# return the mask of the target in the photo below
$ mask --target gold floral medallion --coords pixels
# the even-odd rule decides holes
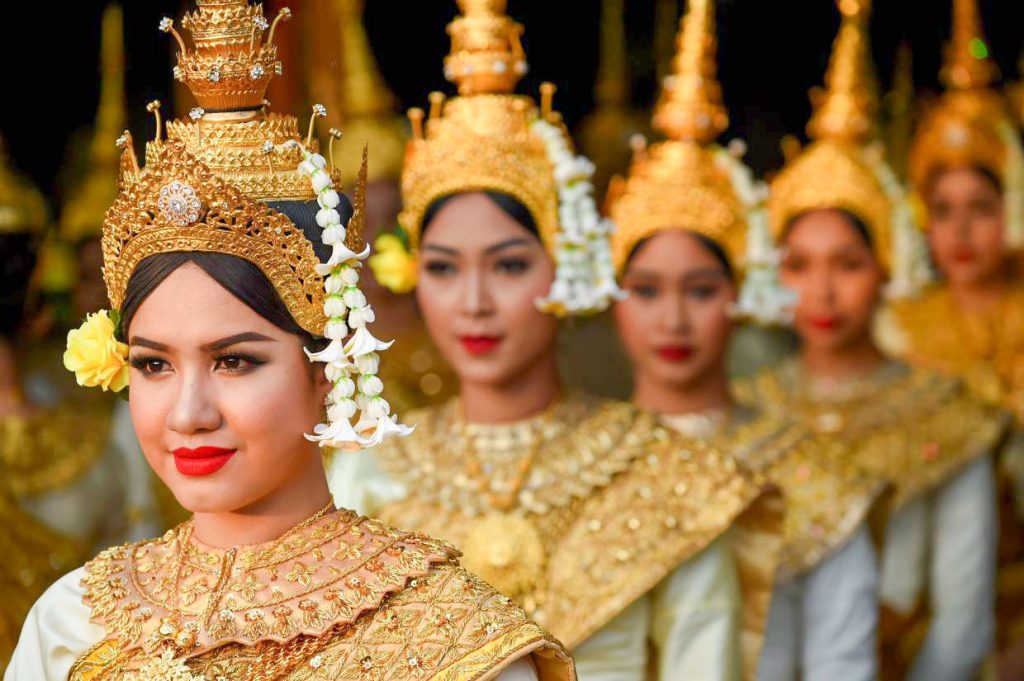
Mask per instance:
[[[462,564],[471,571],[476,573],[502,593],[512,598],[517,599],[532,592],[539,586],[544,572],[546,557],[540,534],[531,522],[519,515],[494,513],[485,516],[474,522],[464,541]]]

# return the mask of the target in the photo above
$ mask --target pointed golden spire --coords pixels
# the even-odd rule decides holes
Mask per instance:
[[[456,0],[462,15],[455,18],[447,28],[452,42],[451,52],[445,60],[445,75],[448,80],[456,84],[460,95],[487,94],[511,94],[517,83],[527,71],[525,56],[520,40],[524,28],[506,15],[507,0]]]
[[[893,70],[892,88],[884,97],[886,118],[885,133],[885,145],[891,165],[901,178],[906,178],[908,156],[913,130],[914,101],[915,97],[913,78],[912,56],[909,42],[903,40],[898,47]]]
[[[666,79],[661,97],[654,115],[654,127],[672,139],[706,144],[717,138],[728,126],[728,116],[722,102],[721,88],[716,77],[717,47],[714,0],[691,0],[687,12],[681,21],[671,75]]]
[[[342,103],[342,114],[344,119],[378,115],[391,115],[394,110],[394,97],[388,90],[378,69],[362,20],[366,0],[334,0],[341,29],[340,41],[342,66],[340,82]]]
[[[368,146],[364,144],[362,152],[362,159],[353,197],[353,214],[346,227],[345,246],[354,253],[361,253],[366,247],[365,231],[366,227],[366,201],[368,170]]]
[[[116,198],[121,151],[114,142],[125,128],[125,67],[123,13],[120,6],[111,3],[103,13],[101,34],[100,79],[100,99],[89,154],[89,164],[82,182],[73,191],[62,213],[60,235],[71,242],[92,236],[99,237],[104,214]]]
[[[595,88],[595,98],[598,106],[622,108],[626,107],[628,74],[626,64],[626,41],[624,0],[602,0],[600,50],[598,70]]]
[[[10,166],[3,138],[0,136],[0,233],[31,233],[42,232],[46,225],[47,210],[42,194],[23,176],[18,173]]]
[[[947,88],[954,90],[983,89],[989,87],[998,76],[998,69],[989,57],[988,45],[985,41],[976,0],[953,0],[952,31],[951,41],[945,46],[944,63],[940,76]]]
[[[826,139],[861,144],[871,139],[876,133],[875,117],[878,109],[877,90],[871,65],[868,25],[871,7],[870,0],[838,0],[837,4],[842,15],[839,33],[834,43],[825,81],[825,90],[815,97],[815,111],[808,125],[808,132],[814,139]]]

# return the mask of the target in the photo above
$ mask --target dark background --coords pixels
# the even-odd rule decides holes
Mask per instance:
[[[21,3],[0,29],[0,61],[4,67],[0,128],[14,163],[36,181],[58,209],[65,178],[60,172],[70,154],[83,150],[81,131],[91,125],[97,106],[99,27],[104,1],[86,0],[72,3]],[[806,90],[821,82],[839,19],[832,0],[719,0],[717,9],[720,46],[719,74],[732,123],[725,138],[739,136],[749,141],[751,166],[762,173],[782,163],[777,143],[785,133],[801,135],[810,112]],[[527,27],[524,42],[532,70],[519,89],[535,94],[540,80],[553,80],[560,88],[555,104],[572,127],[591,109],[598,53],[600,0],[509,0],[509,13]],[[452,90],[442,77],[442,60],[449,46],[444,27],[457,12],[453,0],[367,0],[365,23],[384,76],[404,108],[423,105],[429,90]],[[906,39],[912,46],[916,88],[921,93],[937,90],[942,45],[949,34],[950,0],[877,0],[871,25],[874,58],[883,89],[888,87],[897,44]],[[150,99],[170,100],[172,41],[156,28],[162,15],[179,17],[185,6],[177,0],[126,0],[125,7],[129,125],[138,140],[152,136],[152,120],[144,110]],[[646,110],[654,99],[656,59],[652,48],[655,0],[626,0],[628,45],[634,105]],[[1007,81],[1016,80],[1024,35],[1024,3],[1020,0],[979,0],[991,53]],[[279,28],[282,33],[301,29],[298,19]],[[303,11],[304,0],[289,0],[296,16]]]

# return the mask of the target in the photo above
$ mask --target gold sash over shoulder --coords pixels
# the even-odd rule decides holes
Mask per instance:
[[[83,582],[94,621],[105,625],[106,637],[73,665],[71,681],[123,679],[132,681],[246,679],[491,679],[518,657],[533,653],[542,679],[574,680],[571,664],[559,645],[508,599],[456,564],[457,551],[443,542],[403,532],[341,510],[299,527],[268,545],[225,551],[202,549],[190,538],[191,524],[186,522],[160,539],[110,549],[88,564]]]
[[[869,473],[889,481],[894,487],[891,511],[944,483],[977,458],[991,451],[1005,434],[1008,423],[1007,414],[983,404],[971,395],[962,383],[928,370],[913,369],[897,362],[888,362],[873,373],[836,391],[823,392],[814,389],[801,374],[795,361],[788,361],[775,369],[762,372],[741,388],[742,398],[747,402],[775,410],[820,434],[839,436],[855,463]]]
[[[529,614],[571,648],[585,640],[667,576],[674,569],[720,537],[744,515],[755,514],[759,530],[779,531],[782,510],[758,477],[745,474],[728,454],[701,442],[678,439],[657,423],[657,418],[626,403],[572,395],[535,423],[459,428],[455,402],[409,416],[417,425],[416,437],[389,441],[375,451],[382,466],[407,485],[411,496],[380,509],[382,518],[445,538],[464,549],[466,565],[484,565],[483,576],[517,600]],[[542,440],[514,508],[501,512],[488,508],[478,482],[465,475],[465,437],[471,437],[492,490],[499,491],[520,462],[526,431],[539,429]],[[773,542],[763,560],[774,566]],[[503,565],[501,553],[513,554]],[[761,507],[767,496],[776,502]],[[481,540],[490,529],[490,543]]]

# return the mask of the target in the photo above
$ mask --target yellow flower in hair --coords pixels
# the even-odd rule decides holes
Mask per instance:
[[[417,266],[416,259],[407,249],[401,238],[393,233],[383,233],[374,242],[376,253],[369,258],[369,265],[375,277],[379,283],[397,294],[409,293],[415,286],[417,279]]]
[[[129,369],[127,361],[128,346],[115,338],[115,322],[104,309],[96,313],[89,314],[81,326],[68,333],[67,347],[62,359],[66,368],[75,373],[78,384],[82,386],[93,387],[99,386],[105,391],[119,392],[129,384]]]

